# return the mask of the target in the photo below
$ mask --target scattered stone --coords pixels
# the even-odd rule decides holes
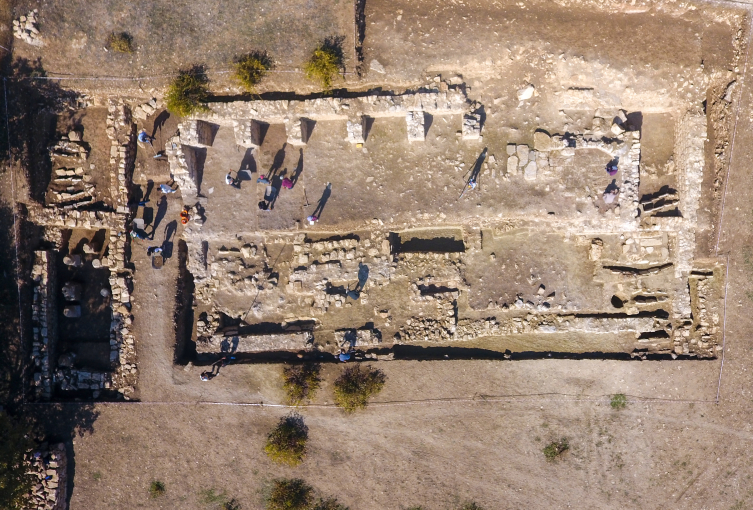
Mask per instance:
[[[520,101],[524,101],[530,99],[534,94],[535,88],[533,84],[529,84],[523,88],[518,90],[517,96]]]

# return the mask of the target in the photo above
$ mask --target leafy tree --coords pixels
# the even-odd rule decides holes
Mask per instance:
[[[168,89],[166,96],[166,101],[167,109],[172,113],[182,117],[186,117],[196,112],[205,112],[210,110],[206,104],[208,97],[208,80],[204,68],[200,66],[195,66],[192,68],[179,71],[179,75],[173,80]]]
[[[342,38],[327,38],[312,54],[310,58],[304,67],[304,72],[309,79],[319,82],[325,90],[331,89],[333,81],[343,67]]]
[[[238,59],[234,66],[235,76],[248,92],[256,93],[256,87],[268,70],[272,68],[273,64],[271,59],[266,52],[254,52],[243,56]]]
[[[371,396],[380,392],[384,385],[386,380],[386,376],[382,371],[369,366],[362,369],[360,364],[354,364],[346,368],[334,384],[335,403],[347,412],[353,412],[358,409],[365,408],[368,404],[368,400]]]
[[[274,481],[272,489],[267,499],[267,510],[305,510],[309,509],[313,501],[314,493],[313,488],[301,479],[279,479]]]
[[[320,373],[320,364],[308,364],[287,366],[283,370],[283,387],[287,394],[287,400],[292,405],[298,405],[306,398],[311,399],[319,387],[321,382]]]
[[[272,430],[268,436],[267,443],[264,449],[268,456],[274,461],[294,466],[298,465],[303,460],[306,450],[306,444],[308,437],[308,429],[304,423],[303,418],[295,413],[281,418],[277,426]]]

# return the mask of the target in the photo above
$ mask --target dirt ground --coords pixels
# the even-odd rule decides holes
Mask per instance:
[[[710,128],[696,258],[728,257],[723,346],[718,359],[643,361],[558,359],[406,361],[374,362],[387,376],[387,384],[368,409],[348,417],[332,405],[332,384],[343,366],[324,364],[324,384],[311,406],[299,409],[310,430],[310,453],[300,467],[273,465],[262,451],[267,432],[289,408],[257,406],[282,402],[281,364],[230,364],[210,383],[198,379],[203,367],[177,365],[173,316],[179,275],[182,194],[161,195],[155,187],[169,180],[169,168],[139,148],[134,180],[145,192],[151,180],[151,213],[160,217],[153,239],[132,242],[134,334],[138,340],[138,402],[27,406],[29,412],[48,417],[49,433],[70,445],[70,508],[213,508],[200,499],[203,490],[224,492],[244,509],[263,509],[264,491],[275,477],[300,477],[352,509],[452,509],[469,500],[487,509],[554,508],[753,509],[751,391],[753,355],[751,332],[753,187],[746,168],[753,155],[753,84],[737,43],[750,39],[745,11],[705,3],[641,2],[597,6],[571,2],[389,2],[370,0],[365,3],[364,80],[347,79],[354,88],[414,89],[441,78],[458,77],[485,106],[487,127],[482,144],[455,145],[459,118],[435,116],[425,144],[408,144],[403,119],[377,119],[362,151],[345,142],[345,122],[319,122],[305,150],[287,145],[283,125],[272,124],[253,159],[236,146],[230,126],[221,126],[207,155],[201,190],[207,200],[207,227],[217,233],[215,244],[263,230],[295,230],[328,182],[334,183],[332,196],[321,216],[320,232],[360,227],[381,216],[395,227],[442,227],[458,218],[470,225],[514,215],[542,223],[553,213],[564,220],[600,217],[589,190],[605,187],[604,155],[580,152],[561,195],[545,195],[541,185],[502,180],[485,168],[477,195],[458,204],[458,182],[485,146],[504,164],[507,143],[529,143],[534,127],[578,131],[589,129],[595,108],[584,108],[570,91],[591,90],[593,104],[642,112],[642,165],[656,174],[640,182],[642,194],[676,185],[671,169],[678,117],[690,104],[699,110],[709,88],[738,78],[742,93],[725,114],[735,133],[718,160],[729,158],[729,179],[715,196],[714,139]],[[48,72],[117,76],[170,74],[178,66],[204,62],[214,71],[224,69],[236,53],[262,47],[279,56],[279,70],[294,70],[319,38],[335,33],[345,35],[348,50],[353,44],[353,6],[344,2],[231,4],[149,2],[138,9],[113,0],[95,5],[86,2],[16,3],[14,16],[39,6],[42,32],[50,43],[40,50],[16,43],[16,56],[41,57]],[[526,284],[534,300],[536,287],[526,283],[529,268],[558,293],[553,304],[595,310],[613,294],[607,286],[593,285],[591,268],[573,261],[585,258],[586,247],[564,243],[562,231],[533,234],[523,229],[487,235],[462,275],[472,285],[467,304],[476,312],[492,301],[510,302]],[[612,334],[607,342],[579,334],[478,340],[467,346],[519,351],[626,352],[633,334]],[[254,179],[274,166],[291,173],[302,168],[302,182],[278,200],[274,215],[259,215],[256,205],[263,192]],[[139,50],[132,59],[101,51],[102,41],[111,30],[131,30]],[[265,90],[312,90],[297,73],[280,73],[264,84]],[[572,448],[554,463],[544,459],[543,446],[564,436]],[[145,248],[167,242],[171,248],[163,269],[153,269]],[[254,176],[237,190],[224,184],[225,172],[248,167]],[[361,320],[371,306],[333,312],[332,323]],[[516,93],[525,83],[536,83],[538,93],[529,104],[519,104]],[[150,500],[147,487],[154,479],[166,483],[166,496]],[[215,92],[237,92],[223,74],[215,74]],[[520,281],[506,278],[502,264],[525,266]],[[609,399],[615,392],[628,395],[626,409],[611,409]],[[5,203],[10,202],[7,171],[0,187]],[[94,110],[81,120],[85,128],[104,112]],[[174,130],[178,121],[170,117],[162,130]],[[160,83],[144,80],[143,94]],[[372,68],[373,59],[385,67],[384,75]],[[235,306],[252,304],[219,295]],[[283,319],[283,305],[268,317]]]

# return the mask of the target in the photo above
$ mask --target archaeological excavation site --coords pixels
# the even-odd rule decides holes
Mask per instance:
[[[386,397],[375,397],[371,420],[401,421],[397,403],[472,398],[522,386],[516,395],[584,395],[597,386],[602,395],[649,399],[701,402],[703,390],[721,396],[728,290],[751,264],[748,251],[735,264],[734,242],[744,243],[751,205],[729,200],[746,189],[727,186],[735,156],[750,135],[746,74],[750,16],[745,4],[665,1],[516,3],[328,2],[316,8],[297,0],[247,8],[202,2],[182,12],[164,1],[147,2],[141,19],[117,0],[95,7],[78,0],[71,4],[12,1],[4,12],[6,138],[0,219],[5,227],[6,308],[20,358],[8,389],[7,409],[26,406],[32,415],[86,409],[96,438],[97,414],[128,412],[144,431],[120,438],[128,418],[104,428],[114,444],[141,451],[138,463],[153,466],[137,443],[153,421],[173,428],[172,407],[207,404],[322,410],[339,403],[338,394],[285,403],[278,371],[315,364],[329,392],[341,367],[362,366],[381,373]],[[36,481],[29,509],[126,508],[172,497],[161,481],[135,496],[113,496],[131,490],[90,467],[110,453],[84,453],[71,420],[47,418],[45,441],[30,457]],[[352,508],[407,508],[410,486],[386,494],[384,482],[369,481],[366,495],[347,482],[337,497]],[[469,497],[425,496],[439,508],[455,508]],[[498,494],[486,486],[467,490],[492,509]],[[588,456],[563,438],[554,455]],[[335,472],[348,464],[333,453],[320,464]],[[169,503],[162,508],[210,508],[207,494],[203,503]],[[473,372],[479,382],[507,376],[492,389],[474,389]],[[215,409],[180,415],[186,423],[201,421]],[[204,431],[196,449],[213,450],[213,433]],[[334,494],[334,483],[308,471],[306,476]],[[539,508],[565,508],[559,495]],[[585,489],[566,500],[571,504],[589,497]],[[631,481],[631,494],[643,492],[642,482]],[[592,508],[608,508],[617,501],[606,498]],[[557,419],[530,418],[540,428]]]

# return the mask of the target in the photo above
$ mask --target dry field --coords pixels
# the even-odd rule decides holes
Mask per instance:
[[[7,23],[1,41],[19,59],[39,60],[48,75],[77,77],[48,92],[80,91],[90,102],[63,112],[46,107],[25,127],[29,140],[0,179],[2,203],[22,202],[30,217],[24,262],[36,248],[54,250],[62,276],[87,280],[85,316],[77,323],[60,314],[59,350],[77,353],[75,370],[104,371],[114,365],[111,388],[64,387],[22,409],[46,422],[50,436],[69,447],[69,508],[214,508],[203,496],[210,488],[248,509],[264,508],[264,495],[276,477],[299,477],[351,509],[453,509],[470,500],[487,509],[549,508],[738,509],[753,507],[751,448],[751,330],[753,191],[747,164],[753,157],[753,99],[747,60],[751,17],[744,4],[653,2],[448,2],[367,0],[355,6],[344,2],[148,2],[140,7],[109,0],[102,2],[18,2],[0,11]],[[61,196],[45,143],[78,128],[89,151],[85,180],[98,207],[114,211],[136,196],[151,200],[136,210],[154,232],[149,240],[134,239],[120,252],[115,212],[105,226],[71,227],[44,216]],[[310,405],[299,409],[310,430],[310,451],[296,468],[274,465],[263,452],[265,436],[283,414],[282,360],[295,361],[297,353],[323,361],[323,386]],[[387,374],[386,386],[367,409],[348,416],[333,405],[332,384],[344,367],[333,360],[344,331],[357,328],[378,339],[354,346]],[[194,63],[208,66],[215,112],[191,119],[212,125],[211,144],[170,137],[186,125],[161,107],[166,75]],[[275,94],[316,92],[299,68],[319,40],[342,34],[348,74],[334,85],[353,91],[329,97]],[[420,93],[453,94],[483,117],[482,140],[459,135],[466,110],[427,105],[425,141],[411,141],[403,109]],[[235,55],[262,48],[274,56],[278,70],[260,87],[266,98],[298,101],[245,103],[227,71]],[[158,162],[146,145],[120,151],[141,127],[154,134],[158,148],[195,150],[200,177],[185,181],[175,155]],[[109,232],[110,269],[74,271],[61,260]],[[38,7],[44,47],[31,46],[9,36],[10,20]],[[111,295],[129,306],[123,339],[132,338],[127,356],[107,338]],[[257,210],[266,190],[255,178],[270,174],[300,177],[268,213]],[[242,349],[296,331],[288,326],[312,328],[313,340],[305,346]],[[265,122],[264,137],[253,150],[239,142],[237,123],[253,117]],[[102,50],[108,33],[128,29],[137,45],[132,57]],[[119,125],[116,114],[154,97],[159,105],[149,118]],[[349,123],[360,109],[371,109],[363,148],[347,140]],[[237,360],[206,383],[198,375],[221,354],[238,349]],[[0,278],[4,315],[16,317],[13,275]],[[362,75],[357,75],[354,16],[363,7]],[[371,269],[359,301],[344,297],[356,280],[361,262]],[[544,147],[535,130],[567,135],[575,146]],[[538,166],[509,167],[510,145],[518,156],[536,148]],[[544,457],[543,447],[565,437],[571,448],[553,463]],[[205,221],[180,225],[179,210],[196,203]],[[168,250],[163,269],[153,269],[146,248],[157,244]],[[291,131],[293,113],[308,122],[309,133],[300,145]],[[157,187],[174,179],[194,186],[163,197]],[[132,189],[123,193],[114,172],[121,157]],[[225,184],[225,173],[249,169],[238,190]],[[457,199],[476,163],[479,187]],[[621,188],[619,205],[606,203],[602,194],[611,184]],[[147,488],[154,479],[166,483],[166,495],[151,499]],[[316,226],[304,221],[324,194],[325,203]],[[18,359],[4,354],[0,361],[8,374],[19,372]],[[104,294],[110,273],[129,282]],[[394,107],[384,109],[361,92],[371,90]],[[611,130],[621,111],[628,113],[624,133]],[[27,101],[11,86],[11,112]],[[625,409],[609,406],[613,394],[627,395]],[[31,289],[23,287],[21,311],[31,307]],[[620,173],[609,177],[603,170],[616,157]],[[207,315],[220,318],[216,331],[206,332]],[[12,217],[0,209],[2,228],[8,233]],[[13,252],[0,249],[0,260],[12,264]],[[83,80],[97,76],[140,80]],[[321,104],[338,104],[324,115]]]

